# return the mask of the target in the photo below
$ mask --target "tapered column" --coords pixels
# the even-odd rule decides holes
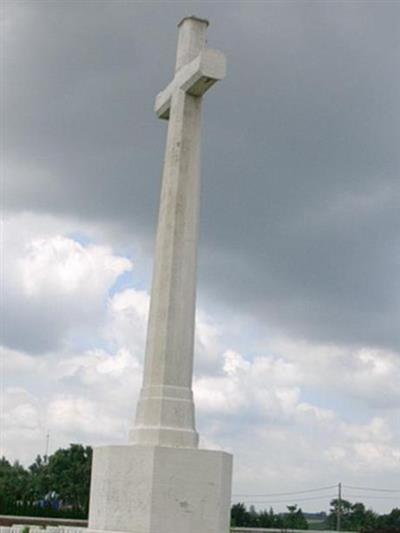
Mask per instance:
[[[131,440],[136,443],[183,447],[197,447],[198,437],[195,428],[192,385],[196,282],[200,187],[201,98],[177,89],[172,96],[168,128],[156,246],[146,350],[143,386],[137,408],[135,427],[131,434]],[[205,44],[206,21],[190,18],[183,21],[180,27],[176,70],[197,56]]]

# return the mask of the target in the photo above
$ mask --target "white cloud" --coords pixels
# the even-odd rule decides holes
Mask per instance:
[[[70,238],[58,235],[51,238],[33,240],[26,246],[24,255],[19,261],[22,282],[27,298],[37,297],[41,298],[53,295],[60,297],[68,296],[77,299],[82,290],[86,291],[81,295],[84,302],[90,294],[101,301],[106,290],[120,274],[132,269],[131,263],[127,258],[113,256],[111,249],[107,247],[94,245],[84,246]]]
[[[288,338],[252,339],[252,346],[259,346],[253,356],[235,345],[246,346],[246,332],[238,333],[239,316],[224,316],[224,321],[201,309],[197,315],[195,396],[198,421],[203,446],[229,449],[235,454],[234,492],[271,492],[329,484],[340,479],[356,484],[383,485],[394,484],[400,472],[398,419],[400,360],[396,354],[382,350],[313,344]],[[26,227],[19,219],[7,264],[7,282],[12,294],[16,320],[14,333],[31,341],[27,324],[31,323],[45,334],[58,332],[60,342],[49,351],[3,347],[5,388],[2,415],[2,452],[12,459],[33,460],[35,453],[44,453],[46,433],[50,432],[50,451],[74,441],[95,445],[126,442],[141,384],[149,299],[147,291],[130,287],[110,295],[110,289],[120,274],[132,268],[132,263],[108,246],[99,244],[83,244],[71,236],[80,229],[59,221],[51,224],[38,220]],[[345,411],[334,402],[339,398],[350,407]],[[315,502],[315,509],[326,507],[326,502]],[[87,334],[79,337],[83,325]],[[73,334],[81,341],[71,342]]]
[[[257,357],[252,362],[239,353],[228,349],[223,354],[223,363],[220,375],[215,375],[200,377],[195,380],[194,387],[195,396],[198,406],[206,411],[221,412],[234,412],[238,414],[242,411],[251,410],[254,417],[269,418],[292,416],[299,399],[299,377],[294,375],[293,365],[280,358],[268,357]]]
[[[39,412],[37,399],[32,395],[22,388],[10,387],[5,390],[3,401],[4,416],[2,426],[11,429],[18,429],[31,431],[37,428],[39,421]]]
[[[400,473],[400,443],[398,437],[398,428],[393,428],[390,419],[386,419],[384,415],[379,417],[374,417],[364,424],[348,423],[340,421],[336,424],[342,444],[330,447],[326,452],[331,462],[338,464],[343,464],[344,460],[348,469],[357,473],[366,471],[375,472],[381,472],[386,470],[397,471]]]
[[[208,374],[216,372],[221,364],[221,353],[223,349],[220,338],[220,332],[221,326],[210,316],[202,309],[197,309],[196,314],[195,348],[195,370],[198,375],[203,374]]]
[[[252,359],[228,347],[219,357],[219,371],[208,374],[201,372],[195,381],[195,396],[203,446],[226,448],[235,454],[234,492],[265,493],[332,484],[339,479],[352,484],[393,485],[400,472],[398,434],[385,412],[362,423],[344,420],[339,413],[302,399],[307,383],[294,360],[275,355],[259,356]],[[129,327],[128,315],[132,318],[141,318],[143,325],[134,329],[140,337],[134,339],[135,354],[121,346],[114,352],[95,349],[76,354],[64,352],[55,357],[40,356],[42,378],[52,383],[52,390],[35,395],[18,389],[7,409],[7,430],[2,448],[13,458],[16,449],[22,458],[27,458],[26,446],[14,445],[15,440],[23,440],[39,451],[43,450],[47,428],[51,436],[51,450],[74,441],[96,444],[125,443],[141,381],[142,368],[139,355],[144,348],[143,327],[148,298],[129,289],[109,299],[109,322],[105,329],[106,334],[117,331],[113,341],[124,343],[132,340],[124,329]],[[307,503],[307,509],[327,508],[330,494],[325,500]],[[221,329],[215,328],[217,344],[224,345]],[[9,422],[11,416],[15,416],[18,434]],[[22,360],[33,357],[26,354],[17,354]],[[24,361],[23,367],[29,368],[30,364]],[[275,508],[285,508],[278,503]],[[123,327],[114,329],[117,323]],[[19,364],[13,370],[18,373]]]
[[[302,377],[302,383],[317,390],[347,398],[351,401],[356,401],[372,408],[400,408],[400,402],[400,354],[387,350],[365,347],[353,347],[317,344],[287,338],[272,341],[267,347],[269,351],[283,356],[294,365],[295,372]]]
[[[1,350],[1,358],[3,361],[3,369],[4,375],[18,373],[19,375],[23,374],[27,374],[38,379],[41,372],[43,372],[45,365],[42,359],[35,360],[30,354],[13,350],[4,346],[0,346]]]
[[[48,217],[32,217],[25,216],[8,218],[5,224],[4,278],[2,282],[2,304],[4,308],[2,320],[3,343],[13,349],[40,352],[56,349],[67,340],[68,335],[95,335],[102,323],[108,291],[121,274],[132,269],[132,262],[124,257],[114,254],[109,246],[93,244],[83,245],[65,234],[75,228],[70,222],[54,221]]]
[[[55,432],[60,432],[69,435],[73,435],[80,434],[81,437],[107,437],[111,436],[123,438],[123,426],[121,420],[110,415],[97,402],[87,398],[68,395],[60,395],[51,400],[47,408],[47,419],[49,427]]]
[[[252,359],[232,350],[226,350],[220,374],[198,378],[195,382],[195,396],[202,430],[206,432],[205,442],[218,442],[235,453],[234,492],[267,493],[331,485],[339,481],[355,485],[397,488],[397,481],[400,474],[400,431],[397,423],[399,412],[393,406],[382,403],[379,417],[368,409],[375,400],[376,389],[372,388],[370,399],[365,381],[369,375],[370,383],[376,383],[377,375],[384,377],[389,387],[395,384],[400,361],[391,354],[384,353],[382,362],[377,361],[378,354],[372,351],[330,348],[310,345],[306,348],[286,338],[285,345],[291,348],[286,355],[283,349],[266,350],[276,355],[258,356]],[[347,399],[348,407],[344,414],[333,405],[330,409],[322,406],[325,401],[324,390],[339,387],[343,399]],[[363,382],[363,422],[358,421],[359,412],[353,412],[354,391],[349,384]],[[305,507],[316,510],[326,508],[332,494],[326,493],[325,501],[308,502]],[[393,501],[367,500],[377,509],[389,509]],[[284,505],[278,503],[275,507],[284,509]],[[339,377],[346,381],[339,386]],[[311,395],[313,400],[303,400]],[[367,370],[372,364],[373,372]],[[315,392],[317,383],[319,394]],[[273,504],[273,500],[264,505]]]
[[[22,387],[7,386],[1,392],[0,427],[0,445],[1,453],[11,460],[17,460],[24,461],[33,459],[37,451],[42,453],[42,448],[36,447],[41,438],[43,423],[43,413],[41,399]]]
[[[109,301],[107,314],[108,318],[105,334],[107,338],[118,346],[124,346],[137,356],[139,359],[143,359],[149,302],[149,297],[147,292],[130,288],[117,293]]]

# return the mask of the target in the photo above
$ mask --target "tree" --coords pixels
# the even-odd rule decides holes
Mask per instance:
[[[45,495],[50,492],[51,488],[48,469],[48,465],[40,455],[38,455],[35,460],[33,464],[29,466],[29,486],[27,487],[27,491],[28,501],[32,504],[37,501],[44,498]]]
[[[254,505],[250,505],[249,512],[250,523],[252,527],[257,527],[259,524],[259,517]]]
[[[346,500],[342,500],[340,508],[341,510],[341,525],[343,530],[354,531],[358,531],[362,530],[375,531],[380,518],[371,510],[366,509],[363,503],[357,502],[354,504]],[[336,499],[331,501],[331,510],[327,520],[328,525],[333,529],[336,529],[337,517],[339,502],[340,501]]]
[[[76,444],[71,444],[69,449],[61,449],[56,451],[49,459],[48,466],[48,479],[50,490],[55,491],[63,502],[76,510],[87,512],[89,503],[90,477],[91,472],[92,452],[91,448]]]
[[[376,522],[373,526],[369,524],[368,526],[362,529],[362,533],[400,533],[400,508],[394,508],[389,514],[376,517]]]
[[[364,504],[360,503],[356,503],[351,506],[351,513],[349,519],[350,527],[357,531],[364,527],[374,527],[376,523],[377,516],[370,510],[366,510]]]
[[[0,508],[4,508],[11,499],[15,499],[15,493],[13,479],[13,473],[11,464],[7,461],[5,457],[0,458]]]
[[[387,515],[382,516],[384,517],[380,517],[385,525],[388,526],[396,527],[400,529],[400,508],[395,508]]]
[[[348,501],[343,499],[339,501],[339,499],[333,499],[330,503],[331,508],[329,514],[327,518],[327,523],[331,530],[336,530],[337,526],[337,522],[338,512],[340,509],[341,519],[341,529],[345,530],[349,530],[350,526],[350,520],[351,508],[352,504]]]
[[[3,456],[0,460],[0,509],[4,512],[11,508],[17,503],[22,504],[26,502],[26,488],[28,484],[29,474],[20,463],[16,462],[12,465]]]
[[[259,527],[264,528],[266,528],[273,527],[274,523],[274,514],[272,509],[271,508],[269,512],[265,510],[260,512],[258,518],[259,523]]]
[[[298,509],[296,504],[291,506],[287,506],[289,513],[285,516],[284,521],[284,527],[295,529],[301,529],[308,530],[308,523],[304,516],[301,508]]]
[[[27,470],[17,462],[12,465],[3,457],[0,461],[0,513],[37,516],[66,516],[77,518],[83,518],[87,516],[89,499],[90,480],[92,453],[92,448],[73,444],[67,449],[60,449],[50,456],[48,462],[38,455],[33,463]],[[61,503],[64,508],[62,512],[58,510]]]
[[[248,511],[244,503],[237,503],[232,506],[231,515],[231,523],[232,527],[244,527],[267,528],[272,527],[281,529],[286,528],[308,529],[308,524],[301,509],[297,509],[297,506],[289,507],[289,514],[283,517],[283,516],[275,514],[272,508],[268,511],[265,510],[258,513],[253,505],[251,505]]]
[[[250,515],[246,508],[245,503],[237,503],[232,506],[231,511],[231,523],[233,527],[250,527]]]

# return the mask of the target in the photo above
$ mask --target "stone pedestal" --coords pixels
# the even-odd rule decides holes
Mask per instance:
[[[127,445],[125,446],[105,446],[94,449],[90,502],[89,529],[98,531],[140,533],[228,533],[229,529],[232,456],[224,452],[193,449],[155,446]]]

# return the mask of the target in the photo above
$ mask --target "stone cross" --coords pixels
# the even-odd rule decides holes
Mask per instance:
[[[224,54],[206,47],[206,33],[208,21],[192,16],[183,19],[179,25],[179,32],[175,76],[171,83],[156,97],[155,110],[159,118],[169,119],[157,235],[146,349],[143,386],[137,408],[135,425],[131,433],[131,443],[138,444],[196,448],[198,444],[198,436],[195,429],[192,383],[196,288],[196,274],[199,216],[201,115],[202,96],[215,82],[224,78],[226,69]]]
[[[135,423],[128,445],[102,446],[95,448],[93,456],[89,518],[89,533],[229,533],[232,455],[219,450],[203,450],[198,447],[198,436],[195,428],[192,384],[198,230],[199,222],[201,113],[202,96],[213,83],[225,76],[225,60],[222,53],[206,48],[207,21],[189,16],[180,23],[175,78],[156,98],[155,110],[159,117],[169,119],[156,245],[143,384],[138,404]]]

